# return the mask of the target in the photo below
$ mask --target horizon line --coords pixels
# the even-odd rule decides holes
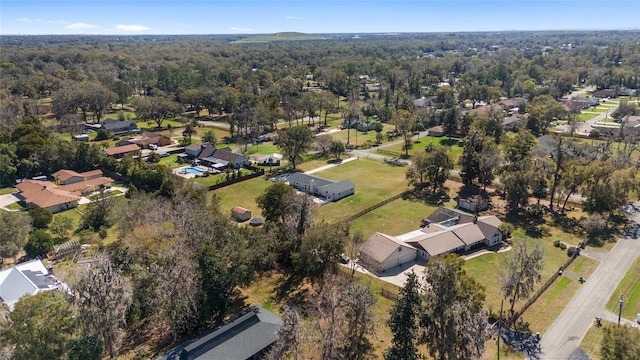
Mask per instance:
[[[621,28],[593,29],[536,29],[520,30],[516,29],[504,30],[466,30],[448,31],[444,30],[440,31],[387,31],[355,32],[329,32],[325,33],[319,32],[287,31],[282,31],[267,33],[190,33],[186,34],[168,33],[108,33],[101,34],[97,33],[79,33],[57,34],[48,33],[34,34],[0,34],[0,37],[5,36],[205,36],[209,35],[226,36],[240,36],[271,35],[281,33],[297,33],[311,35],[359,35],[363,34],[370,35],[384,35],[407,34],[431,34],[454,33],[496,33],[519,32],[592,32],[601,31],[605,32],[618,31],[640,31],[640,27],[635,28]]]

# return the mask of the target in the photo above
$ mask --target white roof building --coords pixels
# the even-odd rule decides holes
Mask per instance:
[[[66,285],[62,283],[52,275],[50,275],[48,270],[40,260],[32,260],[1,270],[0,271],[0,298],[12,311],[16,302],[24,295],[34,295],[42,291],[47,291],[59,289],[66,290]]]

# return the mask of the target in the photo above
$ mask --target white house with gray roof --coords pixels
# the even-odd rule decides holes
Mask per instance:
[[[355,193],[355,185],[347,180],[334,181],[302,173],[294,173],[288,177],[288,181],[289,185],[298,190],[327,200],[328,201],[336,201]]]
[[[29,295],[34,295],[42,291],[61,290],[68,290],[67,286],[62,283],[50,274],[48,270],[40,260],[33,260],[0,270],[0,298],[12,311],[15,304],[22,296]]]

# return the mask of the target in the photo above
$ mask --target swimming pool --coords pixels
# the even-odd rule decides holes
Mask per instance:
[[[200,175],[204,173],[205,170],[199,169],[201,168],[192,167],[188,167],[183,169],[182,168],[181,172],[184,173],[196,175]]]

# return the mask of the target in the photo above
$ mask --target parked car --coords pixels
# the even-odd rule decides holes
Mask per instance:
[[[160,153],[158,154],[160,158],[168,157],[169,155],[169,153],[165,152]]]
[[[342,253],[338,255],[338,261],[342,264],[348,264],[350,260],[348,256],[347,256],[343,253]]]
[[[149,144],[149,149],[152,150],[157,150],[158,148],[159,147],[155,144]]]

